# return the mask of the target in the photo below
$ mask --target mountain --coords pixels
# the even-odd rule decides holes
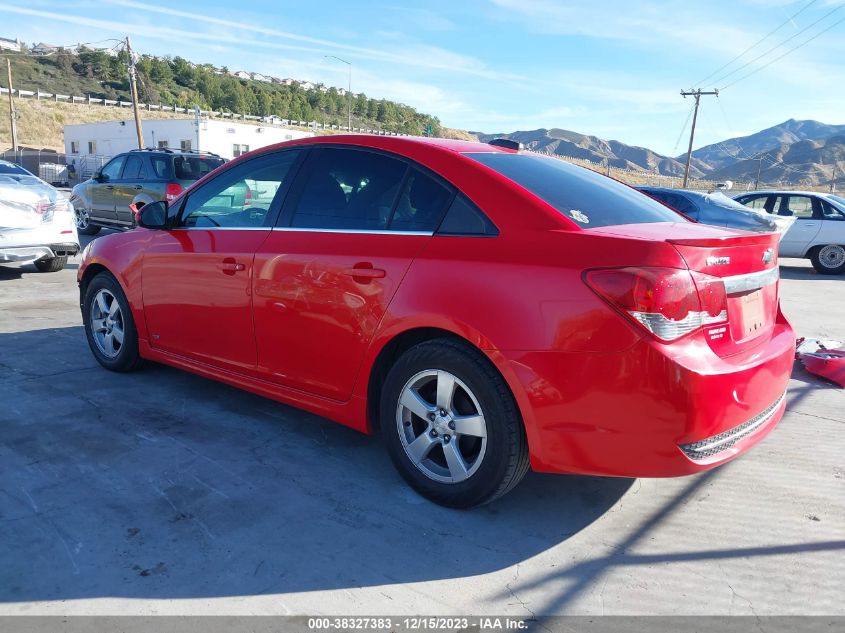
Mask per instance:
[[[720,173],[734,164],[743,162],[760,153],[804,141],[817,141],[833,137],[845,135],[845,125],[830,125],[811,120],[800,120],[790,119],[782,123],[747,136],[734,138],[693,150],[693,164],[702,171]],[[685,154],[677,157],[677,160],[685,161]],[[804,150],[798,148],[798,154],[803,155]],[[756,176],[756,167],[753,174]]]
[[[597,137],[557,128],[548,129],[544,128],[530,131],[519,131],[511,133],[488,134],[480,132],[473,132],[483,143],[496,138],[506,138],[521,142],[529,149],[589,160],[598,163],[608,161],[612,167],[641,171],[658,172],[663,175],[681,176],[684,171],[684,161],[661,155],[646,148],[628,145],[614,140],[605,140]],[[691,177],[701,177],[705,174],[693,165],[690,171]]]
[[[761,166],[760,181],[766,183],[775,183],[779,182],[810,185],[828,184],[833,176],[834,165],[840,180],[845,172],[845,131],[839,135],[819,140],[802,140],[790,143],[782,143],[762,153],[762,162],[756,158],[733,162],[711,172],[708,177],[719,180],[754,181]],[[845,127],[845,126],[826,126],[830,127]]]

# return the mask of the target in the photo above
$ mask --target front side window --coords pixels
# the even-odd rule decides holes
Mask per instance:
[[[385,230],[389,220],[407,168],[404,162],[384,155],[360,150],[333,148],[325,148],[316,152],[292,216],[291,226],[300,228],[362,230]],[[412,210],[399,221],[411,226],[417,210],[409,196],[408,205]]]
[[[826,201],[821,201],[823,215],[825,220],[845,221],[845,214],[840,210],[835,207]]]
[[[101,170],[101,176],[108,180],[113,180],[118,178],[120,174],[125,160],[125,156],[118,156],[104,166]]]
[[[575,166],[563,160],[525,153],[516,154],[493,152],[464,154],[501,174],[547,203],[583,229],[613,225],[664,222],[688,222],[686,218],[653,199],[628,186],[587,169]]]
[[[270,227],[272,219],[270,215],[271,207],[280,190],[294,173],[292,169],[300,154],[300,150],[289,150],[255,158],[232,168],[213,178],[188,196],[181,214],[181,226],[185,228],[243,228]]]

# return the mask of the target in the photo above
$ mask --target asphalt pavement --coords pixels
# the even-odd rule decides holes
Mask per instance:
[[[380,442],[320,418],[174,369],[154,364],[135,374],[112,374],[98,367],[83,336],[75,279],[78,257],[59,273],[41,275],[30,264],[0,268],[0,614],[456,614],[529,616],[533,614],[845,614],[845,391],[817,379],[796,365],[788,394],[788,412],[778,427],[750,453],[722,468],[689,478],[638,480],[529,474],[515,491],[492,505],[471,511],[452,511],[431,504],[410,491],[393,469]],[[782,269],[783,307],[800,335],[845,339],[845,277],[822,277],[802,260],[787,260]]]

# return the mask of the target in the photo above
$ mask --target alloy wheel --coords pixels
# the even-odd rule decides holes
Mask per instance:
[[[90,321],[92,337],[100,352],[109,359],[115,358],[121,351],[124,339],[124,321],[119,302],[109,290],[102,288],[96,294],[90,308]]]
[[[484,415],[477,399],[465,383],[448,371],[431,369],[417,373],[403,386],[397,407],[396,422],[400,440],[405,452],[413,464],[425,475],[432,480],[445,483],[458,483],[466,480],[478,470],[485,456],[487,445],[487,427]]]
[[[90,220],[89,213],[87,209],[83,208],[76,208],[75,211],[75,218],[76,226],[78,230],[83,230],[87,228],[89,224]]]

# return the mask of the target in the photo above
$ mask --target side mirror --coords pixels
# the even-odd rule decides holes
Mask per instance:
[[[164,229],[167,225],[167,211],[168,207],[167,202],[162,201],[148,203],[139,209],[133,204],[130,206],[136,219],[137,226],[149,229]]]
[[[99,183],[103,183],[108,181],[109,179],[107,175],[105,175],[98,171],[94,174],[93,179],[94,180]]]

